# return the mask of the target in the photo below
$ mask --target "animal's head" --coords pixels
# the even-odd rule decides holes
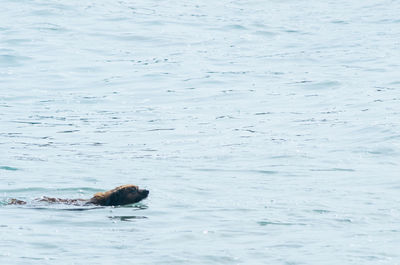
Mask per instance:
[[[105,206],[111,206],[124,205],[129,204],[136,203],[148,197],[149,191],[141,188],[140,190],[138,186],[127,184],[129,185],[125,185],[117,187],[112,190],[106,192],[102,192],[96,193],[90,201],[93,203]]]

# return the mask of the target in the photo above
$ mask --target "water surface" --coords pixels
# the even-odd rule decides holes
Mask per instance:
[[[217,1],[143,1],[15,1],[3,0],[0,28],[0,148],[0,263],[5,264],[107,264],[115,263],[176,264],[400,264],[399,192],[400,88],[399,66],[400,6],[397,1]],[[61,205],[4,205],[12,197],[30,202],[43,195],[64,198],[90,198],[94,193],[132,182],[150,190],[150,197],[135,207],[107,207],[83,208]]]

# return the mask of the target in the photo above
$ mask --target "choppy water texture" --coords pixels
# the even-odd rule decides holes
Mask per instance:
[[[44,0],[22,1],[2,0],[0,22],[0,202],[0,264],[319,264],[400,264],[400,184],[399,179],[400,115],[400,2],[388,0],[324,1],[130,1]],[[86,208],[57,205],[3,205],[10,197],[31,201],[43,195],[65,198],[89,198],[93,193],[128,183],[137,184],[150,190],[150,197],[139,206]]]

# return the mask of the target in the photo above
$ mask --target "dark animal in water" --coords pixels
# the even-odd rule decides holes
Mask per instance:
[[[145,189],[141,189],[137,186],[129,184],[120,186],[108,191],[104,192],[99,192],[95,194],[91,199],[65,199],[46,197],[46,196],[34,200],[38,201],[42,201],[52,203],[60,203],[76,205],[90,205],[111,206],[115,206],[131,204],[136,203],[148,197],[149,191]],[[21,200],[15,199],[11,199],[8,204],[26,204],[26,202]]]

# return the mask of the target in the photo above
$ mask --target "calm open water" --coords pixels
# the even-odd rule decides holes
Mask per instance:
[[[177,1],[1,0],[0,27],[0,230],[0,264],[373,264],[400,264],[400,35],[399,0],[316,1],[273,0],[267,1]],[[37,205],[31,200],[44,195],[65,198],[90,198],[94,193],[132,182],[151,191],[149,198],[138,205],[129,207],[78,207],[62,205]],[[21,206],[4,205],[9,198],[26,199],[30,204]]]

